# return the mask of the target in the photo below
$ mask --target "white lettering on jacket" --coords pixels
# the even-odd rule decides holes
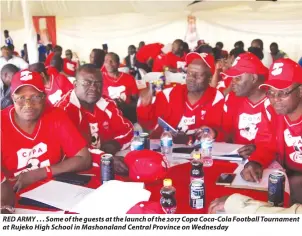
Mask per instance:
[[[251,115],[249,114],[243,113],[240,115],[239,116],[239,122],[238,127],[240,131],[240,135],[250,141],[254,139],[255,139],[258,130],[257,125],[257,124],[261,122],[261,114],[259,111],[259,113]]]
[[[38,157],[40,157],[46,153],[47,153],[47,145],[42,142],[35,146],[31,149],[25,148],[20,149],[17,153],[18,160],[18,164],[17,168],[21,171],[17,171],[14,175],[16,176],[21,173],[25,171],[28,171],[36,169],[42,167],[49,166],[50,164],[49,160],[46,160],[41,162]],[[23,169],[21,169],[25,167],[27,168]]]

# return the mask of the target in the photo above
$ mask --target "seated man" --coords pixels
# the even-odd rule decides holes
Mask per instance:
[[[19,68],[20,69],[24,69],[28,68],[28,63],[23,60],[23,59],[17,56],[13,55],[13,52],[11,48],[6,46],[5,46],[1,48],[2,56],[1,58],[0,56],[0,71],[2,70],[3,66],[5,66],[7,64],[12,64]]]
[[[157,67],[153,66],[153,72],[162,72],[168,70],[172,72],[181,72],[181,68],[183,68],[185,64],[185,58],[186,54],[184,53],[183,46],[183,41],[179,39],[178,39],[174,41],[172,45],[172,52],[168,52],[168,53],[162,56],[163,58]]]
[[[11,64],[7,64],[2,68],[1,72],[0,91],[1,109],[1,110],[13,104],[13,102],[11,98],[10,88],[11,84],[11,81],[15,73],[17,73],[19,70],[15,65]]]
[[[74,83],[74,89],[65,95],[61,101],[56,106],[64,109],[70,118],[78,128],[82,135],[89,143],[92,148],[96,149],[100,149],[107,153],[116,154],[119,150],[124,149],[130,146],[130,143],[133,137],[133,126],[128,120],[124,118],[113,101],[102,97],[103,79],[100,70],[91,64],[87,64],[80,67],[77,71],[76,76],[76,80]]]
[[[240,54],[244,53],[244,50],[240,48],[235,48],[231,50],[227,60],[222,60],[218,61],[215,68],[215,72],[211,81],[211,86],[216,88],[226,96],[231,90],[231,86],[232,78],[227,76],[220,72],[223,72],[231,67],[235,60]]]
[[[223,129],[226,134],[226,141],[229,142],[239,144],[247,144],[238,151],[241,156],[248,158],[255,149],[254,141],[258,130],[258,127],[261,121],[261,113],[265,104],[269,102],[266,96],[265,91],[258,88],[265,80],[268,75],[268,70],[256,56],[250,53],[244,53],[237,57],[232,67],[223,73],[227,76],[233,78],[232,91],[225,97],[225,101],[223,119]]]
[[[164,46],[163,44],[159,43],[154,43],[152,44],[148,44],[143,46],[137,51],[136,58],[136,67],[144,69],[147,72],[151,72],[153,65],[153,63],[156,57],[161,54],[161,51]]]
[[[127,118],[133,123],[137,122],[136,113],[136,108],[138,96],[138,89],[134,77],[129,74],[124,73],[118,71],[120,60],[118,55],[114,53],[108,53],[105,57],[105,61],[104,65],[106,69],[106,72],[103,72],[103,95],[104,95],[114,100],[117,104],[119,108],[123,113],[126,118]]]
[[[172,88],[168,88],[157,94],[155,98],[152,98],[152,93],[151,89],[147,89],[142,92],[138,103],[137,112],[139,123],[146,129],[152,130],[156,129],[158,117],[160,117],[176,129],[181,130],[180,135],[187,134],[193,137],[184,136],[187,138],[181,139],[175,138],[174,142],[187,142],[190,138],[194,139],[199,132],[200,128],[207,126],[211,127],[211,134],[214,139],[215,134],[221,126],[222,122],[222,118],[224,98],[222,94],[217,90],[215,88],[209,87],[209,81],[212,74],[215,69],[214,60],[213,56],[207,54],[189,53],[186,58],[186,63],[188,64],[188,68],[186,80],[186,85],[177,85]],[[222,140],[223,137],[222,132],[218,132],[217,140]]]
[[[53,48],[53,52],[50,53],[47,57],[45,61],[45,65],[46,67],[50,66],[52,58],[55,56],[59,56],[60,57],[62,56],[62,52],[63,50],[61,46],[57,45]]]
[[[241,174],[244,179],[248,181],[258,181],[262,176],[262,172],[275,158],[286,169],[289,179],[292,203],[302,203],[302,140],[301,136],[302,128],[302,74],[302,68],[295,62],[290,59],[279,59],[272,64],[269,73],[269,80],[264,84],[259,86],[268,89],[267,94],[270,104],[265,105],[265,110],[262,114],[262,119],[255,142],[257,148],[250,157]]]
[[[66,56],[63,60],[63,72],[67,75],[73,77],[75,76],[75,73],[79,63],[79,62],[80,61],[76,62],[72,60],[73,56],[73,54],[71,50],[69,49],[65,51],[65,56]]]
[[[44,179],[64,173],[82,171],[90,168],[92,163],[90,155],[87,148],[87,144],[65,113],[60,109],[51,107],[46,104],[44,83],[39,73],[23,70],[15,75],[11,84],[11,92],[14,105],[1,111],[1,122],[2,120],[1,135],[2,146],[1,153],[1,167],[7,173],[7,177],[16,177],[16,182],[13,190],[18,191],[31,184]]]
[[[249,197],[239,194],[232,194],[231,196],[227,196],[216,199],[210,204],[209,209],[209,214],[214,214],[218,212],[224,212],[227,214],[302,214],[302,205],[298,204],[293,205],[289,208],[275,207],[267,202],[256,201]]]
[[[1,202],[0,207],[1,205],[1,214],[10,214],[14,213],[15,194],[14,193],[12,187],[4,175],[3,171],[2,173],[1,171]]]
[[[69,91],[73,89],[73,85],[64,75],[58,74],[56,77],[55,74],[48,75],[46,71],[45,67],[43,63],[36,63],[29,66],[29,70],[33,72],[37,72],[42,76],[45,88],[45,92],[48,100],[53,105],[57,102]]]

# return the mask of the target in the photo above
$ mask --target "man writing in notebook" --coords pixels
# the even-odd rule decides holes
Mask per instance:
[[[268,70],[257,57],[250,53],[245,53],[238,56],[230,69],[224,72],[225,75],[232,78],[232,92],[225,97],[225,101],[223,119],[223,128],[226,134],[226,141],[229,142],[239,144],[244,144],[245,146],[239,149],[238,153],[245,158],[248,158],[255,149],[254,141],[258,130],[258,127],[261,121],[261,111],[263,110],[264,104],[268,102],[265,91],[258,88],[265,80],[268,75]]]
[[[302,203],[302,140],[301,136],[302,130],[302,68],[296,63],[290,59],[279,59],[273,63],[270,69],[268,81],[259,87],[266,89],[270,104],[265,105],[265,109],[262,115],[262,119],[255,142],[256,146],[255,152],[250,156],[249,160],[241,174],[245,180],[254,182],[259,181],[262,176],[262,171],[276,158],[280,163],[286,169],[289,179],[292,203]]]
[[[212,138],[216,138],[216,140],[222,140],[223,135],[219,130],[222,120],[222,115],[224,99],[223,95],[217,90],[215,88],[209,87],[209,81],[215,69],[214,60],[213,56],[207,54],[189,53],[186,58],[188,69],[186,81],[186,85],[178,85],[172,88],[168,88],[157,94],[156,97],[152,98],[152,91],[147,89],[141,93],[137,108],[138,122],[145,128],[151,130],[157,129],[157,121],[159,117],[166,121],[170,125],[174,128],[180,131],[178,137],[174,137],[174,142],[187,143],[191,139],[198,138],[200,129],[205,127],[209,127]],[[159,137],[162,131],[159,129],[158,135]]]

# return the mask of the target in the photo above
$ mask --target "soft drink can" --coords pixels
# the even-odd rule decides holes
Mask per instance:
[[[144,149],[150,149],[150,141],[149,134],[147,133],[140,133],[140,137],[142,140],[143,141]]]
[[[191,208],[196,209],[203,209],[205,206],[205,195],[204,182],[200,180],[193,180],[190,185],[190,204]]]
[[[113,156],[110,154],[103,154],[101,158],[101,180],[102,184],[103,184],[109,181],[114,179],[114,175],[113,160]]]
[[[284,199],[285,179],[285,174],[279,171],[275,171],[277,172],[274,172],[269,175],[268,188],[268,201],[271,205],[276,206],[282,207],[284,203]]]

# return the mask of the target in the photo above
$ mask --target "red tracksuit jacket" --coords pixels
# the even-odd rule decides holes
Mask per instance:
[[[208,126],[217,130],[217,131],[221,130],[222,118],[224,99],[223,95],[219,91],[214,88],[208,87],[199,101],[193,105],[188,101],[187,96],[188,91],[186,85],[178,85],[174,87],[165,89],[157,95],[152,104],[145,106],[140,105],[140,101],[138,102],[137,115],[139,123],[145,128],[151,130],[156,128],[158,116],[162,118],[174,128],[180,128],[189,135],[195,133],[195,131],[204,125]],[[223,137],[222,132],[218,132],[217,141],[222,141]]]
[[[133,137],[133,126],[130,121],[123,117],[121,111],[117,107],[115,103],[111,100],[103,97],[96,103],[95,108],[93,114],[81,107],[80,103],[73,89],[65,95],[60,102],[55,105],[65,110],[70,118],[78,128],[85,139],[91,144],[91,148],[98,149],[100,148],[102,142],[110,141],[111,140],[115,140],[120,143],[122,149],[128,148]]]
[[[269,102],[266,102],[264,110],[262,113],[262,121],[259,127],[255,141],[256,147],[256,151],[250,156],[249,161],[256,161],[262,165],[265,169],[273,160],[277,159],[286,169],[302,172],[302,141],[301,137],[302,131],[302,115],[298,120],[293,122],[286,116],[281,115],[277,115],[272,107]]]

